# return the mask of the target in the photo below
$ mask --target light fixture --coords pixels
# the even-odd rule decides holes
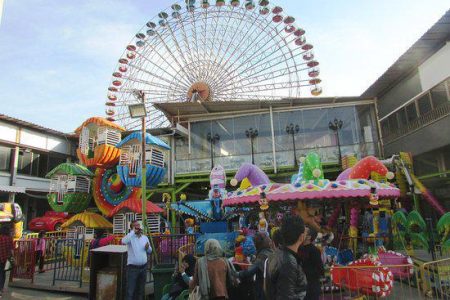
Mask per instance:
[[[139,118],[146,117],[147,115],[147,113],[146,108],[144,103],[140,103],[136,104],[132,104],[128,105],[128,107],[131,119],[132,118]]]

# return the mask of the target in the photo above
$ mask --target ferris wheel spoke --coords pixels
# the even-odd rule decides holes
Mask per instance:
[[[143,60],[157,68],[157,69],[171,78],[172,78],[173,74],[169,73],[168,70],[168,69],[162,67],[162,66],[155,63],[146,57],[142,53],[138,52],[136,52],[136,54],[138,58]],[[156,52],[158,57],[163,61],[164,61],[166,65],[176,72],[176,70],[165,61],[164,57],[160,56],[162,55],[158,53],[160,52]],[[189,83],[183,78],[179,81],[183,81],[188,87]],[[139,61],[135,63],[137,64],[140,62]]]
[[[189,80],[194,80],[193,78],[185,69],[180,63],[176,57],[170,49],[165,41],[157,31],[157,34],[160,40],[163,44],[165,48],[170,55],[173,59],[174,63],[178,65],[178,66]]]
[[[122,78],[138,83],[141,83],[147,86],[151,86],[163,89],[169,89],[169,88],[173,89],[175,88],[169,85],[166,85],[154,82],[152,82],[137,78],[123,76]],[[181,87],[180,89],[175,89],[181,91],[182,91]]]
[[[183,36],[183,40],[185,45],[185,49],[187,49],[187,53],[190,58],[191,63],[192,62],[199,58],[194,58],[194,54],[192,53],[197,53],[191,49],[191,46],[188,40],[187,33],[186,29],[184,25],[184,19],[183,21],[180,17],[177,21],[181,28],[181,32]],[[198,80],[196,76],[194,71],[192,71],[192,72],[197,81]],[[188,12],[187,14],[189,14]]]
[[[220,58],[218,64],[217,62],[217,66],[222,66],[222,70],[226,68],[231,58],[233,58],[236,52],[239,48],[239,46],[242,42],[246,40],[247,36],[250,36],[255,33],[256,29],[254,28],[253,27],[253,31],[247,30],[241,37],[238,43],[236,43],[236,46],[231,54],[227,55],[233,43],[229,42],[227,47],[221,56],[219,51],[218,55]],[[255,27],[254,25],[256,21],[260,16],[259,14],[258,17],[249,25]],[[244,19],[245,18],[241,18],[239,24],[240,26]],[[223,63],[223,61],[225,58],[225,56],[228,56],[227,60]],[[212,71],[214,72],[218,72],[217,68]],[[236,36],[234,35],[233,35],[233,39]],[[230,40],[232,41],[235,39]],[[238,30],[235,31],[238,32]]]
[[[261,36],[261,34],[255,34],[260,30],[257,25],[257,24],[260,19],[262,15],[258,14],[257,17],[253,17],[250,26],[254,30],[248,30],[240,39],[236,44],[236,46],[233,51],[228,57],[226,61],[222,64],[222,59],[220,65],[224,66],[223,67],[223,68],[227,68],[229,63],[231,62],[231,58],[235,58],[234,62],[235,61],[238,61],[240,57],[235,57],[236,52],[239,51],[242,55],[243,53],[247,53],[248,49],[252,46],[250,42],[248,37],[252,37],[256,38]],[[246,43],[249,45],[244,49],[243,49],[239,46],[244,43]],[[224,53],[225,54],[229,51],[229,46]],[[263,20],[267,17],[263,16],[262,18]],[[231,46],[231,44],[228,45]]]
[[[181,46],[179,44],[178,40],[175,35],[171,26],[167,26],[169,31],[170,31],[171,36],[173,41],[174,41],[176,48],[184,63],[185,68],[186,67],[188,66],[188,62],[185,56],[183,51],[181,50]]]
[[[157,74],[146,69],[141,68],[139,65],[131,64],[129,65],[136,69],[153,77],[159,79],[168,83],[169,85],[172,84],[173,80],[168,80],[168,79]],[[179,82],[180,87],[188,88],[188,85],[184,84],[181,82]],[[167,72],[166,74],[168,74]]]

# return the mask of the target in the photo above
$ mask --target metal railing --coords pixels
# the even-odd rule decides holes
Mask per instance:
[[[86,265],[86,261],[85,248],[86,242],[82,239],[61,239],[56,241],[56,249],[55,253],[56,257],[55,261],[53,279],[53,284],[54,286],[56,281],[72,281],[79,282],[79,287],[82,287],[82,282],[83,270]]]
[[[13,281],[14,278],[19,279],[31,279],[32,284],[34,280],[35,266],[35,244],[33,240],[16,240],[14,244],[13,254],[14,262],[12,270],[10,274],[10,281]]]
[[[423,264],[420,268],[420,279],[421,287],[423,294],[434,299],[450,299],[450,258],[446,258],[440,260],[428,262]]]
[[[156,248],[155,251],[158,257],[158,263],[165,264],[175,264],[178,260],[179,253],[179,249],[189,244],[195,244],[196,239],[196,235],[192,234],[176,234],[172,235],[163,235],[152,237]]]
[[[419,129],[436,121],[450,114],[450,102],[439,106],[436,108],[422,115],[416,119],[395,130],[392,130],[389,135],[384,136],[385,143],[391,142],[407,134]]]

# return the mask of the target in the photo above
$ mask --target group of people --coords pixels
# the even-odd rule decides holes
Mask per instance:
[[[219,242],[213,238],[205,242],[204,256],[197,260],[191,255],[186,255],[181,266],[173,275],[173,284],[170,291],[162,297],[166,300],[174,299],[185,289],[189,288],[191,292],[195,294],[196,299],[313,299],[319,299],[321,287],[320,278],[323,274],[323,266],[320,251],[312,244],[318,234],[314,230],[306,227],[299,216],[288,215],[283,218],[281,228],[273,233],[272,240],[266,233],[255,233],[254,242],[257,253],[250,267],[238,271],[225,257]],[[247,284],[244,289],[240,290],[238,285]],[[252,290],[247,288],[249,282],[253,286]]]

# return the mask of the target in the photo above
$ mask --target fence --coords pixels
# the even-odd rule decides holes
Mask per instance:
[[[13,254],[14,262],[12,270],[10,276],[10,282],[14,278],[27,279],[31,279],[32,283],[34,281],[35,263],[35,245],[34,241],[30,240],[19,240],[14,242],[14,247]]]
[[[439,260],[425,263],[421,266],[420,271],[421,287],[422,291],[426,296],[430,297],[442,299],[450,299],[450,258],[449,258]]]
[[[82,282],[83,270],[86,265],[87,257],[86,252],[89,247],[85,247],[85,240],[81,239],[61,239],[56,241],[56,250],[55,252],[54,265],[53,284],[54,286],[56,281],[72,281],[79,282],[79,286],[82,287]]]
[[[192,234],[176,234],[172,235],[162,235],[153,237],[154,244],[156,248],[155,251],[158,257],[158,263],[167,264],[175,264],[178,260],[178,250],[183,247],[189,244],[195,244],[196,239],[196,235]]]

